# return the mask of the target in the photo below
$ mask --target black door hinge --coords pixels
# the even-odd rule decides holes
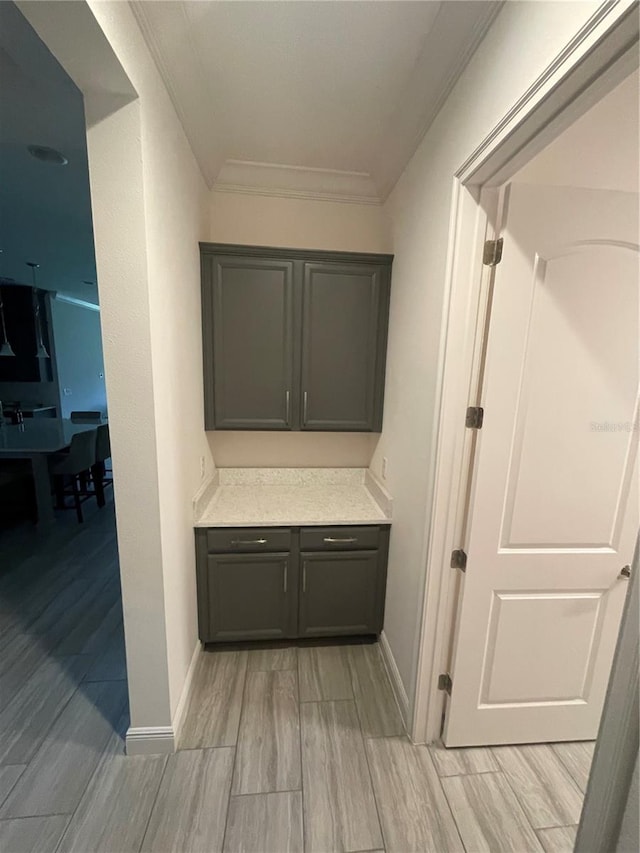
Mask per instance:
[[[451,696],[452,685],[452,681],[451,677],[449,673],[444,673],[439,675],[438,680],[438,689],[445,691]]]
[[[482,407],[477,406],[475,407],[468,407],[466,411],[465,424],[466,428],[481,429],[483,424],[484,410]]]
[[[466,572],[467,560],[467,555],[465,551],[461,549],[457,549],[452,551],[450,564],[451,568],[463,570],[461,571]]]
[[[483,252],[483,264],[492,267],[500,263],[503,251],[503,237],[496,240],[489,240],[485,242]]]

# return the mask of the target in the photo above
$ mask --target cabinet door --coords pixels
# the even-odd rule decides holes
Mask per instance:
[[[209,620],[209,634],[205,641],[217,641],[285,638],[295,635],[295,591],[291,583],[289,554],[255,555],[251,554],[232,554],[228,555],[209,555],[207,559]]]
[[[378,551],[365,552],[321,553],[301,553],[302,573],[299,615],[299,636],[326,636],[346,634],[367,634],[378,633],[382,628],[382,603]]]
[[[371,431],[381,429],[388,302],[388,268],[323,262],[304,264],[304,275],[302,350],[302,428],[309,430]]]
[[[205,422],[206,429],[238,429],[285,430],[291,428],[291,413],[298,400],[293,400],[293,262],[270,259],[219,255],[206,257],[203,266],[203,322],[204,344]]]

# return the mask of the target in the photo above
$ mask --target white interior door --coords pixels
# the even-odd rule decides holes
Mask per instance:
[[[453,683],[443,735],[446,746],[595,739],[627,586],[620,569],[631,562],[639,521],[637,462],[639,353],[638,196],[630,193],[513,184],[510,189],[503,258],[496,271],[483,394],[484,426],[479,432],[466,541],[468,559],[459,608],[451,672]]]

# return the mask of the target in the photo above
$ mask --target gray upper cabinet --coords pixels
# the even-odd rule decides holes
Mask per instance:
[[[205,429],[381,431],[391,267],[391,255],[368,255],[211,244],[201,244],[205,418]]]
[[[384,366],[384,345],[386,341],[386,314],[381,327],[381,277],[383,272],[381,268],[327,263],[305,263],[304,268],[302,346],[302,377],[301,384],[303,405],[302,428],[310,430],[339,430],[372,431],[381,428],[381,396],[384,376],[379,374]]]
[[[294,319],[293,286],[293,263],[269,259],[217,256],[207,258],[208,282],[203,292],[203,317],[205,333],[205,379],[206,429],[289,429],[292,403]]]

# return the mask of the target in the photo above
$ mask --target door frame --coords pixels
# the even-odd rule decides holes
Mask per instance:
[[[455,172],[453,176],[443,315],[438,372],[440,379],[434,417],[435,447],[432,459],[432,505],[428,508],[426,526],[428,546],[414,707],[410,730],[414,743],[433,742],[440,737],[445,709],[446,693],[438,688],[438,674],[449,672],[460,586],[459,572],[450,569],[450,552],[460,547],[467,507],[474,440],[464,425],[466,406],[479,404],[478,391],[492,274],[491,269],[482,265],[481,248],[485,240],[499,236],[502,203],[499,189],[524,165],[638,67],[639,26],[637,0],[621,0],[615,4],[602,3],[585,25]]]

